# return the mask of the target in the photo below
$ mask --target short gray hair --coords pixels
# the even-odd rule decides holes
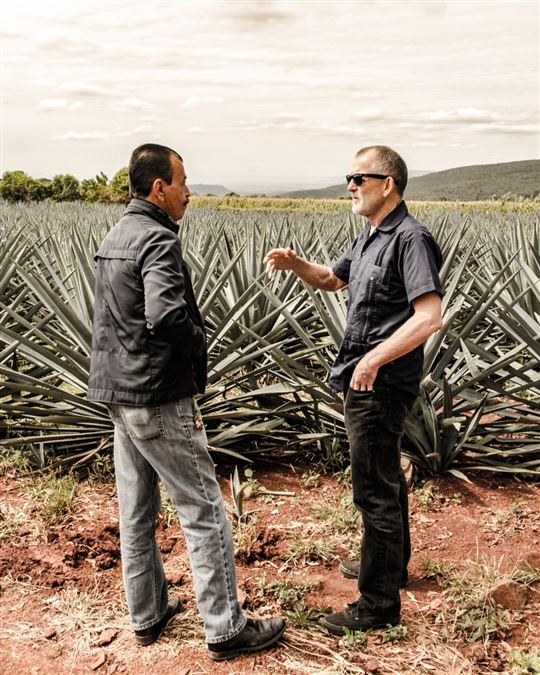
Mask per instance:
[[[394,150],[387,146],[381,145],[375,145],[362,148],[355,154],[357,158],[373,149],[377,154],[376,167],[376,171],[393,177],[396,187],[400,195],[403,196],[407,185],[408,177],[408,170],[405,162],[399,154]]]

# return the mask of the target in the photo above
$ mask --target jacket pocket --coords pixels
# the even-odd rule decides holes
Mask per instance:
[[[153,406],[128,406],[122,405],[120,409],[123,419],[128,431],[129,435],[141,440],[148,440],[164,436],[164,430],[159,407]]]

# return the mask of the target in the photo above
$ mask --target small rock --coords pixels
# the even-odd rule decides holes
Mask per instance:
[[[101,652],[94,660],[94,661],[90,663],[90,667],[93,671],[98,669],[106,663],[106,654],[105,652]]]
[[[527,589],[510,579],[501,579],[492,586],[487,595],[504,608],[509,609],[522,609],[527,603]]]
[[[43,636],[45,639],[49,640],[57,636],[57,631],[53,628],[49,628],[44,631]]]
[[[166,578],[169,584],[174,585],[180,585],[183,583],[184,575],[183,571],[172,571],[166,574]]]
[[[404,473],[406,481],[408,487],[410,487],[412,483],[413,473],[413,464],[409,459],[405,457],[401,457],[400,464],[401,462],[401,467]]]
[[[239,587],[237,587],[237,595],[238,601],[241,607],[245,607],[244,606],[248,597],[244,590]]]
[[[115,639],[118,634],[118,630],[113,628],[108,628],[103,630],[95,644],[100,647],[105,646],[111,643]]]
[[[485,651],[482,645],[477,643],[470,644],[464,645],[461,651],[464,656],[474,661],[483,661],[485,658]]]
[[[379,672],[379,665],[377,661],[367,661],[363,666],[366,672],[367,673],[374,674],[374,675]]]
[[[540,570],[540,552],[532,552],[524,556],[526,557],[517,564],[522,569],[526,571],[535,570]]]

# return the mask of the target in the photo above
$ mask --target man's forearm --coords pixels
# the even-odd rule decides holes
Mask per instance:
[[[353,372],[350,385],[352,389],[364,391],[372,390],[378,371],[382,366],[403,356],[423,344],[428,337],[441,327],[441,297],[435,292],[431,292],[413,301],[414,314],[388,338],[363,356],[358,362]]]
[[[291,269],[304,282],[315,288],[326,291],[336,291],[340,288],[345,285],[333,272],[330,267],[310,262],[297,256]]]
[[[434,332],[440,328],[440,322],[434,317],[417,312],[410,318],[386,340],[378,345],[365,356],[373,366],[377,368],[405,355],[424,343]]]
[[[414,314],[387,339],[365,355],[372,367],[378,368],[407,354],[421,345],[434,333],[441,327],[440,297],[435,293],[430,293],[416,303]]]

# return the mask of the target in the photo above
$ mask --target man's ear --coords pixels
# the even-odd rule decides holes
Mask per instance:
[[[385,183],[384,192],[385,196],[388,196],[391,192],[394,185],[394,179],[390,176],[389,176],[385,179]]]
[[[156,178],[158,179],[155,179],[152,185],[152,194],[158,199],[159,199],[163,198],[164,192],[164,184],[162,179],[160,178]]]

